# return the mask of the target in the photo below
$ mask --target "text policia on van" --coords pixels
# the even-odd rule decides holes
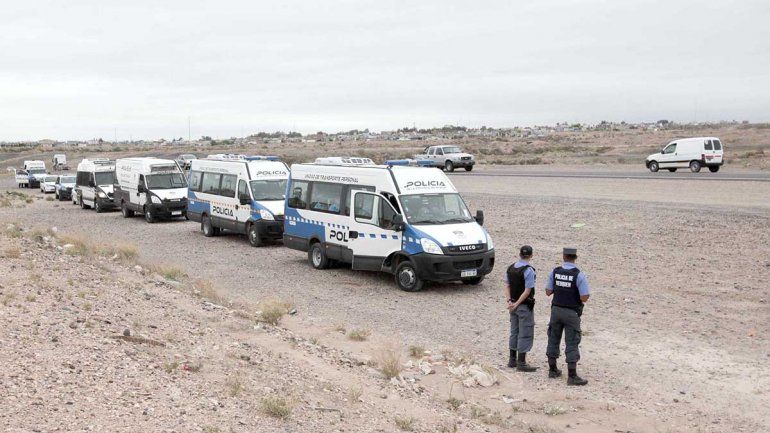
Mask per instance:
[[[368,158],[319,158],[313,163],[292,165],[285,207],[284,243],[287,247],[307,252],[310,264],[317,269],[327,268],[334,261],[348,263],[356,270],[384,271],[394,274],[396,283],[403,291],[421,290],[424,281],[461,281],[467,284],[478,284],[494,267],[494,247],[490,236],[483,227],[483,213],[479,211],[473,216],[447,176],[438,169],[415,166],[414,160],[389,161],[384,165],[376,165]]]
[[[216,236],[224,229],[247,235],[251,245],[259,246],[268,241],[281,239],[283,232],[283,216],[284,200],[289,168],[275,156],[211,155],[205,159],[192,159],[190,170],[187,215],[192,220],[201,223],[201,229],[205,236]]]

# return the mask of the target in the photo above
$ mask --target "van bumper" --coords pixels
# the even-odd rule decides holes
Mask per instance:
[[[462,280],[461,275],[461,271],[474,269],[477,270],[477,277],[485,276],[493,270],[495,257],[494,250],[491,250],[480,253],[459,255],[438,255],[422,253],[414,255],[410,257],[415,265],[419,278],[424,280],[441,282],[444,281],[457,281]]]
[[[154,215],[159,216],[157,217],[167,218],[185,216],[187,211],[187,204],[186,199],[185,201],[173,202],[164,202],[160,204],[153,203],[149,204],[150,208]],[[175,215],[174,212],[182,212]]]
[[[98,202],[100,207],[103,209],[114,209],[116,206],[114,198],[101,198],[97,197],[96,199],[95,197],[95,203]]]
[[[274,240],[283,240],[284,236],[283,229],[283,219],[267,220],[259,219],[261,220],[255,220],[251,222],[257,229],[258,235],[263,239]]]

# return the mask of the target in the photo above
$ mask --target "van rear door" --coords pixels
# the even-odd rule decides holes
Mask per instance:
[[[704,160],[707,165],[712,164],[722,164],[723,160],[723,147],[721,141],[718,139],[709,139],[704,141]]]

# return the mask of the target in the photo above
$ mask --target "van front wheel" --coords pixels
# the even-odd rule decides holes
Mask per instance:
[[[659,164],[655,161],[651,161],[648,166],[649,170],[654,173],[655,171],[656,173],[659,169]]]
[[[213,226],[212,222],[209,216],[204,215],[201,223],[201,227],[203,234],[207,237],[211,237],[215,236],[219,233],[219,229]]]
[[[308,253],[308,258],[311,265],[316,269],[326,269],[329,265],[329,260],[320,242],[315,242],[311,247]]]
[[[409,292],[415,292],[420,291],[423,287],[424,282],[418,277],[414,265],[409,261],[402,261],[396,269],[395,278],[396,283],[401,290]]]
[[[254,224],[250,224],[247,233],[249,242],[251,246],[255,247],[259,247],[263,245],[263,243],[258,230],[257,226]]]

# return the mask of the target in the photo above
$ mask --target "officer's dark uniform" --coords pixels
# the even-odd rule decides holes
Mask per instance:
[[[572,262],[566,262],[561,266],[555,268],[551,273],[546,283],[546,291],[553,291],[550,321],[548,327],[548,336],[547,355],[549,363],[549,377],[559,377],[562,373],[556,366],[556,360],[559,356],[562,332],[565,336],[565,355],[568,366],[569,374],[568,385],[586,385],[586,381],[577,376],[576,365],[580,359],[579,346],[581,339],[581,317],[584,303],[580,300],[581,295],[586,295],[590,293],[586,277]],[[577,250],[573,248],[564,248],[564,255],[576,255]]]
[[[528,287],[532,289],[526,300],[519,305],[515,310],[510,311],[510,317],[509,358],[508,367],[515,368],[520,371],[531,372],[537,368],[526,364],[526,354],[532,349],[534,338],[534,294],[536,271],[527,260],[532,254],[532,247],[526,245],[521,248],[520,252],[522,259],[511,265],[506,272],[506,281],[509,291],[509,302],[516,302]]]

